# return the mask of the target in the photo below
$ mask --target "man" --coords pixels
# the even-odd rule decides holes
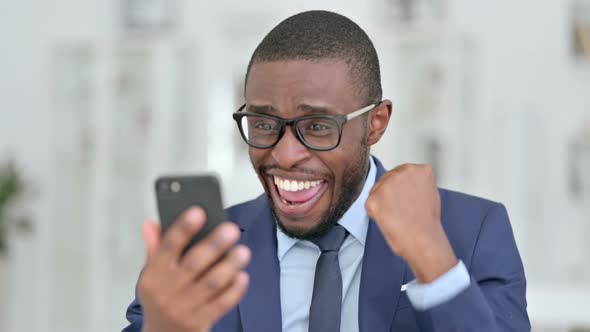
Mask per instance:
[[[211,235],[180,258],[180,254],[188,241],[205,223],[206,215],[198,208],[189,209],[167,233],[162,236],[156,223],[148,223],[143,227],[148,259],[138,283],[138,298],[130,306],[126,315],[130,323],[125,331],[288,331],[364,331],[529,331],[530,326],[526,310],[525,275],[505,208],[501,204],[437,188],[431,167],[423,165],[403,165],[387,172],[378,160],[370,155],[370,147],[379,141],[387,127],[392,110],[392,101],[382,99],[379,64],[373,44],[361,28],[345,17],[325,11],[311,11],[298,14],[283,21],[268,34],[253,53],[246,75],[245,104],[233,116],[243,137],[249,147],[249,156],[267,195],[227,209],[232,223],[219,226]]]

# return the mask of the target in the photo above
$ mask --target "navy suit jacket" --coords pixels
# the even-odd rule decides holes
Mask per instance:
[[[451,191],[440,189],[442,224],[457,257],[463,261],[471,276],[471,285],[454,298],[429,310],[419,311],[412,307],[405,292],[400,287],[414,279],[411,270],[403,260],[392,252],[375,222],[371,220],[369,224],[363,261],[359,297],[359,332],[408,331],[530,331],[530,325],[526,309],[526,283],[524,271],[506,210],[503,205],[479,198]],[[246,269],[250,276],[250,286],[239,305],[219,320],[213,328],[214,332],[268,332],[281,331],[280,274],[277,253],[276,227],[270,212],[268,198],[263,195],[254,200],[228,208],[230,219],[238,224],[242,231],[241,242],[252,250],[251,264]],[[140,301],[136,298],[127,310],[127,318],[130,323],[123,332],[141,332],[143,317]],[[377,159],[377,180],[387,171]]]

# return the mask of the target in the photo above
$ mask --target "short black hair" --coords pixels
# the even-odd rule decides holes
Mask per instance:
[[[246,83],[252,65],[259,62],[265,62],[285,60],[307,60],[340,59],[344,60],[350,68],[351,76],[358,88],[359,95],[363,96],[365,105],[381,101],[382,95],[379,60],[373,43],[361,27],[347,17],[328,11],[315,10],[300,13],[285,19],[269,32],[257,47],[250,60],[246,74]]]

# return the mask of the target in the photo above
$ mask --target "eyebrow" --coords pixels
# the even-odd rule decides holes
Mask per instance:
[[[306,113],[321,114],[328,114],[332,113],[329,108],[320,106],[316,106],[304,104],[298,106],[298,110],[299,109]]]
[[[277,113],[277,110],[275,109],[270,105],[247,105],[246,107],[246,111],[248,112],[264,114],[273,113]]]
[[[307,104],[301,104],[296,108],[304,113],[317,114],[330,114],[335,113],[326,107],[309,105]],[[246,105],[246,111],[248,112],[264,114],[276,114],[280,112],[271,105]]]

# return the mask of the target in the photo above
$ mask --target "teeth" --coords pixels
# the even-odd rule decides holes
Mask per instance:
[[[308,189],[319,185],[323,182],[321,180],[309,181],[302,181],[290,180],[282,179],[278,177],[274,177],[274,182],[277,187],[283,190],[288,191],[298,191]]]

